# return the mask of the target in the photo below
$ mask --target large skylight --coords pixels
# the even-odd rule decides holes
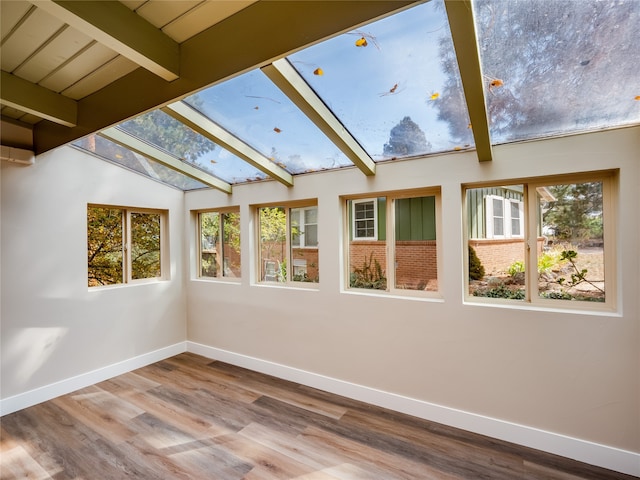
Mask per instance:
[[[640,123],[640,0],[546,0],[542,1],[520,0],[476,0],[474,5],[486,94],[492,143],[499,143]]]
[[[467,127],[469,123],[443,0],[434,0],[305,49],[287,58],[375,161],[447,151],[472,146],[473,138]],[[464,128],[460,131],[451,128],[451,115],[447,106],[451,101],[459,107],[454,120],[459,115],[463,120]]]
[[[75,142],[74,146],[115,164],[171,186],[185,191],[197,189],[206,188],[206,185],[177,171],[169,168],[149,158],[143,156],[132,151],[105,138],[95,135],[91,135]]]
[[[320,132],[316,127],[260,70],[254,70],[202,91],[185,99],[186,103],[249,144],[263,155],[293,174],[343,167],[352,165],[345,155]]]
[[[367,175],[374,175],[376,162],[475,148],[475,134],[479,160],[491,160],[491,145],[640,123],[640,48],[640,0],[475,0],[472,13],[455,2],[444,4],[444,0],[433,0],[345,33],[208,88],[181,100],[100,133],[138,153],[125,154],[126,149],[103,139],[78,142],[83,148],[121,165],[183,189],[211,187],[230,193],[233,185],[271,178],[289,187],[297,174],[354,166]],[[470,109],[477,126],[473,131],[462,86],[470,95]],[[482,73],[478,67],[474,42],[477,34]],[[168,166],[186,174],[167,175]],[[454,47],[460,48],[460,69]],[[484,123],[486,103],[489,131]]]

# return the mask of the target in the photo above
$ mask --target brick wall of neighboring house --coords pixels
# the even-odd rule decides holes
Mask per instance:
[[[396,260],[397,264],[396,277],[396,284],[397,288],[401,288],[437,290],[437,262],[436,241],[396,241]]]
[[[525,256],[524,239],[473,239],[469,241],[469,245],[475,249],[477,255],[485,269],[485,275],[491,275],[507,272],[510,265],[517,261],[524,261]],[[538,253],[541,253],[545,238],[539,237],[537,244]]]
[[[437,290],[437,257],[435,241],[397,241],[396,246],[396,259],[398,267],[396,273],[396,284],[397,288]],[[386,242],[374,241],[352,241],[349,254],[350,271],[362,270],[365,264],[375,271],[375,259],[379,263],[386,277]]]
[[[310,280],[319,279],[318,260],[318,248],[294,248],[292,251],[292,259],[295,267],[297,262],[306,263],[306,268],[307,278]],[[292,275],[294,274],[295,270],[292,270]]]

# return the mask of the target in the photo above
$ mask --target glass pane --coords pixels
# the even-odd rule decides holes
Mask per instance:
[[[88,207],[87,214],[88,260],[88,287],[123,283],[123,213],[121,209],[94,207]]]
[[[261,280],[272,282],[287,282],[286,249],[286,215],[284,207],[265,207],[259,209],[260,239],[260,250]]]
[[[161,221],[160,214],[142,213],[133,212],[131,216],[131,279],[138,279],[161,277],[160,234],[161,234],[160,227]]]
[[[636,123],[640,122],[640,109],[638,105],[638,66],[640,62],[640,3],[636,0],[607,1],[593,0],[569,1],[565,0],[479,0],[474,2],[474,7],[490,123],[490,130],[493,142],[498,143]]]
[[[220,255],[217,253],[220,252],[220,214],[216,212],[204,212],[199,214],[200,236],[200,277],[219,277],[221,268],[220,261]]]
[[[197,133],[185,125],[160,110],[156,110],[135,118],[120,125],[119,128],[167,152],[181,160],[229,183],[238,183],[263,179],[266,175],[236,156],[218,146],[205,137]],[[199,105],[196,101],[194,105]]]
[[[551,185],[537,189],[538,207],[540,212],[538,262],[539,279],[538,294],[542,298],[605,302],[604,231],[602,181],[574,184]]]
[[[525,300],[525,243],[522,236],[515,236],[513,232],[506,232],[503,227],[511,225],[511,208],[504,210],[504,201],[508,200],[518,204],[524,201],[524,185],[506,185],[471,189],[466,190],[468,242],[468,262],[469,294],[474,296],[520,300]]]
[[[254,70],[197,93],[184,101],[279,165],[294,174],[349,166],[353,165],[336,146],[328,140],[308,118],[259,70]]]
[[[433,0],[290,55],[288,59],[372,158],[376,161],[446,151],[474,145],[443,0]]]
[[[435,196],[430,196],[400,199],[395,200],[395,288],[402,289],[437,291],[437,257],[435,205]]]
[[[308,222],[317,222],[317,207],[290,209],[291,219],[291,229],[292,247],[291,254],[292,276],[292,281],[310,282],[319,283],[319,278],[318,261],[319,251],[317,243],[317,224]]]
[[[222,214],[222,223],[223,233],[222,238],[223,266],[222,271],[224,277],[241,278],[241,254],[240,231],[240,212],[230,213]]]
[[[300,218],[300,213],[301,213],[300,209],[290,209],[290,217],[291,231],[290,240],[292,246],[300,246],[300,235],[301,231]]]
[[[365,240],[358,238],[358,233],[362,233],[361,228],[356,226],[354,231],[355,222],[349,222],[350,228],[350,237],[348,257],[349,267],[349,287],[356,288],[387,290],[386,267],[386,236],[384,231],[386,223],[378,221],[379,229],[376,240]],[[371,212],[383,212],[385,208],[384,198],[370,201]],[[350,200],[347,204],[347,212],[352,212],[354,207],[354,201]],[[372,229],[367,232],[371,238],[377,233],[373,231],[373,225],[375,221],[371,218]],[[362,211],[370,209],[365,206]]]
[[[148,177],[182,190],[190,190],[204,188],[208,188],[208,186],[183,174],[169,168],[153,160],[140,155],[105,138],[95,135],[90,135],[75,142],[74,146],[93,154],[101,158],[110,162],[141,174]]]

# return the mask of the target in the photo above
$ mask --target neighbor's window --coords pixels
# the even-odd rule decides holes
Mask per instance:
[[[383,196],[372,199],[347,199],[346,210],[348,214],[349,235],[347,254],[349,269],[348,284],[350,288],[377,290],[406,294],[411,291],[434,292],[438,291],[438,255],[437,234],[439,192],[433,190],[411,196],[405,193]]]
[[[89,205],[87,211],[88,265],[88,287],[126,283],[137,280],[157,278],[162,278],[162,246],[163,224],[166,213],[157,211],[143,211],[113,207],[93,206]]]
[[[513,300],[540,304],[575,305],[578,301],[613,306],[613,251],[611,245],[612,228],[610,219],[612,208],[613,173],[591,177],[584,175],[510,185],[494,185],[466,189],[468,245],[469,296]]]
[[[199,212],[198,217],[198,224],[200,241],[199,274],[201,278],[217,278],[221,277],[234,278],[241,278],[240,221],[240,215],[238,210],[230,211],[221,211]]]
[[[319,274],[318,257],[319,253],[318,236],[318,209],[316,205],[274,206],[262,207],[258,209],[259,231],[259,242],[260,246],[259,255],[260,273],[259,277],[261,281],[282,283],[291,282],[306,282],[315,283],[319,282]]]

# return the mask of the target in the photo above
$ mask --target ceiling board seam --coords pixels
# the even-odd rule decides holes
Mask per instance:
[[[164,33],[165,28],[166,28],[182,19],[183,17],[197,9],[198,9],[203,6],[202,5],[206,4],[206,1],[202,1],[200,2],[181,14],[177,17],[169,21],[161,27],[160,28],[163,32]]]
[[[57,73],[65,67],[70,63],[74,61],[82,55],[88,50],[98,43],[96,40],[91,40],[88,44],[55,68],[44,77],[38,81],[39,84],[45,81]],[[68,88],[69,88],[73,85],[67,85],[62,89],[56,92],[60,93]]]
[[[120,57],[123,56],[114,52],[115,56],[110,59],[110,60],[99,66],[70,85],[60,92],[63,95],[72,88],[82,82],[89,77],[94,74],[101,70],[106,68]]]
[[[13,73],[19,76],[18,71],[22,68],[37,55],[41,52],[56,39],[65,31],[69,28],[69,24],[65,24],[59,29],[37,48],[24,60],[16,67],[14,68]],[[43,79],[37,80],[39,81],[31,82],[38,84]]]
[[[14,26],[0,42],[0,47],[4,45],[7,40],[11,38],[16,31],[23,25],[36,10],[36,6],[32,5],[31,7],[23,16]]]

